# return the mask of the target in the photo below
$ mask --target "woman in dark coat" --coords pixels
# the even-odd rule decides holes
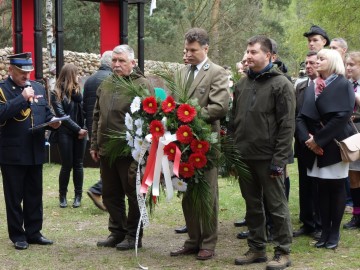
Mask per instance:
[[[318,182],[319,188],[319,200],[320,214],[322,221],[322,234],[320,240],[314,245],[319,248],[324,247],[330,249],[337,248],[340,237],[339,231],[344,209],[346,195],[345,188],[345,181],[348,175],[349,163],[342,161],[339,148],[335,141],[340,141],[355,133],[349,121],[353,110],[355,101],[354,92],[352,86],[345,77],[345,68],[340,54],[334,50],[323,49],[318,52],[317,69],[319,76],[316,80],[315,85],[309,86],[309,90],[305,91],[303,106],[296,120],[296,127],[300,143],[305,145],[307,149],[304,154],[304,158],[307,162],[307,173],[313,180]]]
[[[72,64],[65,64],[62,69],[56,83],[55,90],[51,94],[51,103],[57,117],[70,116],[69,120],[63,122],[63,124],[58,131],[58,145],[60,152],[61,160],[62,164],[59,176],[59,195],[60,207],[63,208],[67,207],[67,201],[66,197],[67,193],[67,189],[70,177],[71,170],[73,170],[73,180],[75,192],[75,196],[73,206],[75,208],[79,207],[81,203],[83,183],[83,161],[85,152],[87,131],[84,127],[85,125],[82,101],[83,98],[78,80],[78,71],[76,66]]]

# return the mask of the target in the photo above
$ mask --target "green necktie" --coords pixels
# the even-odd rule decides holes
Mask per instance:
[[[194,79],[195,72],[197,68],[196,65],[191,65],[191,67],[190,71],[186,85],[186,88],[189,89]]]

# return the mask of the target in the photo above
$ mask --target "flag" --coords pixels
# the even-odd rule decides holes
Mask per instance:
[[[152,16],[153,10],[156,9],[156,0],[152,0],[151,2],[150,11],[150,16]]]

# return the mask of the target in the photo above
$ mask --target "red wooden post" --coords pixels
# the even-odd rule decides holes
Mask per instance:
[[[120,19],[119,4],[116,0],[115,2],[100,2],[100,54],[108,50],[113,50],[114,47],[120,44]]]

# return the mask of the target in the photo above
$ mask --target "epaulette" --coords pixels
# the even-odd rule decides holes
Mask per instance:
[[[44,87],[44,85],[43,84],[38,82],[39,81],[31,80],[29,81],[32,83],[37,84]]]

